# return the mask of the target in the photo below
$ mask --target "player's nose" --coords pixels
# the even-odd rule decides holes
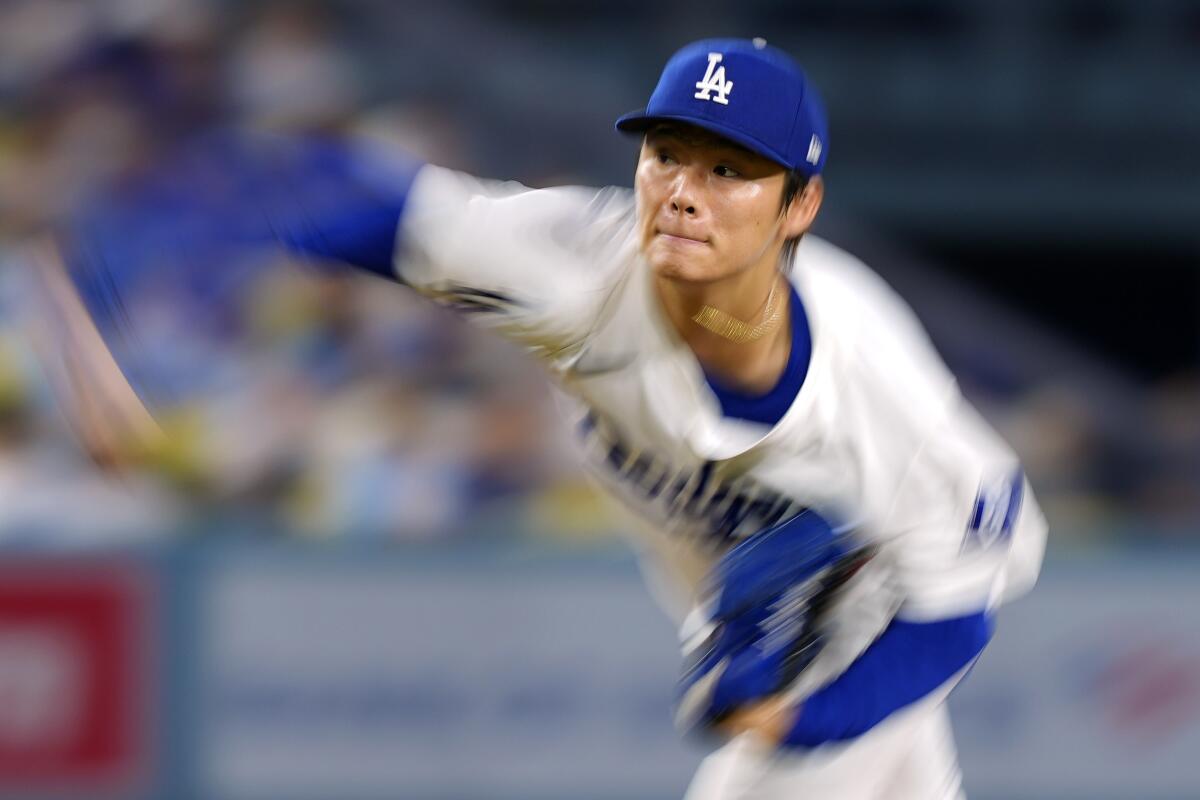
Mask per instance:
[[[677,172],[673,178],[667,198],[670,209],[674,214],[681,214],[689,216],[696,216],[699,210],[700,200],[700,193],[695,176],[691,175],[691,170],[682,169]]]

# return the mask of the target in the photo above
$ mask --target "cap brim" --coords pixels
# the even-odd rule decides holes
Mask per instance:
[[[719,122],[687,115],[658,114],[648,115],[643,109],[623,115],[615,123],[616,130],[625,133],[642,133],[659,122],[680,122],[700,128],[729,140],[788,169],[797,168],[788,164],[784,156],[755,138],[744,133],[726,126]]]

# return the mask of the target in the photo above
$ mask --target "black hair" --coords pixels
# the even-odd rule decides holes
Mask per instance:
[[[797,169],[787,171],[782,197],[781,211],[785,213],[792,202],[803,192],[809,181],[808,177]],[[790,273],[794,260],[794,255],[802,234],[786,239],[781,250],[780,262],[782,271],[786,273]]]

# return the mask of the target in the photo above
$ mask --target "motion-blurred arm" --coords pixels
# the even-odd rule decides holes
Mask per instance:
[[[102,467],[119,469],[161,444],[163,433],[122,372],[68,275],[58,245],[45,237],[28,244],[25,260],[29,266],[32,307],[25,310],[29,335],[57,401],[85,451]]]

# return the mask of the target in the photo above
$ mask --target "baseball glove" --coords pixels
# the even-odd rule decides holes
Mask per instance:
[[[871,557],[867,548],[854,548],[819,515],[808,509],[793,518],[740,541],[723,556],[710,573],[701,606],[684,627],[684,665],[678,688],[676,724],[685,733],[710,730],[739,707],[778,693],[798,678],[817,656],[823,645],[821,616],[847,580]]]

